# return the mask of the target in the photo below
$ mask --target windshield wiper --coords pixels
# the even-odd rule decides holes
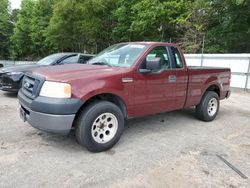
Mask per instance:
[[[90,64],[95,65],[106,65],[110,67],[113,67],[111,65],[105,62],[95,62]]]

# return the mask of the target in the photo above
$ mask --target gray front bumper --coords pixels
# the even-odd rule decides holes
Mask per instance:
[[[69,133],[71,129],[75,116],[75,114],[69,115],[57,115],[47,114],[43,113],[35,112],[27,108],[25,108],[21,103],[20,111],[20,115],[26,117],[22,117],[23,120],[28,122],[29,124],[35,128],[48,132],[52,133],[63,134],[65,135]],[[21,115],[21,111],[24,111],[25,113]]]
[[[80,99],[60,99],[44,97],[39,96],[33,100],[27,97],[23,94],[20,89],[18,96],[20,107],[20,116],[23,120],[28,122],[32,126],[38,129],[48,132],[60,134],[68,134],[72,127],[76,114],[80,108],[83,103]]]
[[[69,133],[71,129],[75,116],[75,114],[69,115],[57,115],[35,112],[25,107],[21,104],[20,105],[20,115],[25,122],[26,120],[29,124],[35,128],[48,132],[52,133],[63,134],[65,135]]]

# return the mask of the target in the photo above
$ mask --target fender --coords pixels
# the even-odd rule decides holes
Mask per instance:
[[[77,87],[72,87],[74,98],[79,98],[85,102],[86,101],[95,96],[102,94],[112,94],[118,96],[123,102],[127,107],[130,106],[132,106],[133,101],[132,101],[131,97],[129,97],[132,93],[131,94],[132,88],[133,86],[128,84],[126,85],[122,83],[120,79],[116,79],[116,81],[114,80],[109,80],[111,81],[105,80],[96,80],[93,82],[84,84],[83,87],[79,88],[79,86]]]
[[[116,96],[120,98],[127,107],[129,103],[126,99],[127,98],[123,96],[120,91],[110,88],[104,88],[106,89],[101,88],[96,90],[95,90],[85,94],[85,95],[80,98],[84,101],[86,101],[95,96],[103,94],[111,94]]]

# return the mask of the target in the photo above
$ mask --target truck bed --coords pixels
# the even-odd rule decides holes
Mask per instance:
[[[188,82],[187,95],[186,102],[185,106],[188,107],[196,105],[199,103],[204,92],[209,86],[209,85],[213,85],[212,87],[218,88],[219,95],[220,99],[224,99],[226,96],[226,94],[229,89],[230,83],[231,73],[229,68],[215,67],[209,67],[193,66],[189,66],[187,67],[188,77]]]

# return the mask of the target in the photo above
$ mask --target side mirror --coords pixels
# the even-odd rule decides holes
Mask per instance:
[[[149,73],[155,71],[160,70],[162,66],[162,59],[158,57],[156,58],[154,58],[150,60],[146,61],[146,69],[141,69],[139,70],[141,74],[142,73]]]
[[[3,64],[0,64],[0,68],[4,67],[3,66]]]

